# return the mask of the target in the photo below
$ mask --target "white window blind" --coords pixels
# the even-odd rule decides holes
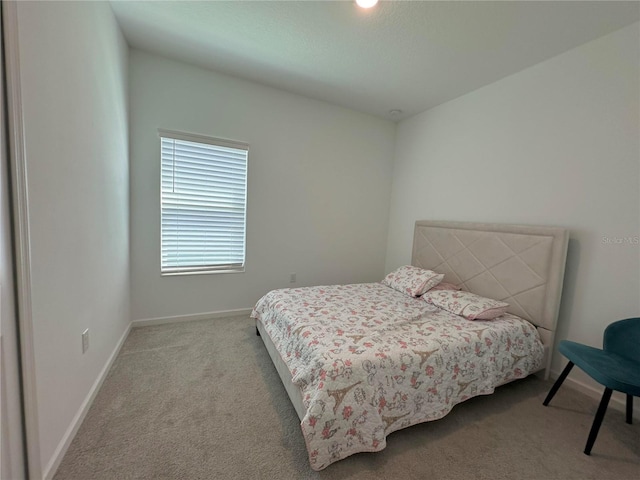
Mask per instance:
[[[241,143],[182,133],[160,130],[161,144],[161,272],[165,274],[194,272],[243,271],[245,255],[246,196],[248,145]]]

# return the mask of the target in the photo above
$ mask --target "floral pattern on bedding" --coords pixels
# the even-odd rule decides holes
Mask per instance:
[[[470,321],[399,292],[380,283],[273,290],[258,301],[251,316],[261,321],[291,373],[293,382],[301,389],[306,412],[301,424],[312,468],[319,470],[354,453],[383,450],[386,445],[386,436],[394,431],[419,423],[438,419],[446,415],[456,404],[474,396],[492,393],[495,387],[512,380],[526,376],[540,368],[544,348],[533,325],[509,313],[491,321]]]

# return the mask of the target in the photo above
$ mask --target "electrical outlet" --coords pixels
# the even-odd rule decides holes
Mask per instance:
[[[86,329],[82,334],[82,352],[83,354],[88,350],[89,346],[89,329]]]
[[[296,273],[290,273],[290,283],[295,283],[296,281]]]

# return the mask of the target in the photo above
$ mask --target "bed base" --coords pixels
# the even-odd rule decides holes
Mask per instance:
[[[260,336],[274,365],[300,420],[302,421],[306,410],[303,404],[301,391],[292,381],[291,375],[287,366],[281,357],[271,339],[260,321],[256,321],[256,335]]]

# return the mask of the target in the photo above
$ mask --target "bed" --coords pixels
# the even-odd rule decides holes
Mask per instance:
[[[508,312],[492,320],[468,320],[380,283],[323,286],[273,290],[258,301],[252,313],[256,326],[299,417],[312,468],[318,471],[354,453],[383,450],[389,433],[415,424],[443,418],[457,404],[473,396],[491,394],[499,385],[539,372],[548,377],[563,280],[569,232],[564,228],[453,222],[419,221],[415,225],[411,265],[444,274],[444,281],[476,294],[509,303]]]

